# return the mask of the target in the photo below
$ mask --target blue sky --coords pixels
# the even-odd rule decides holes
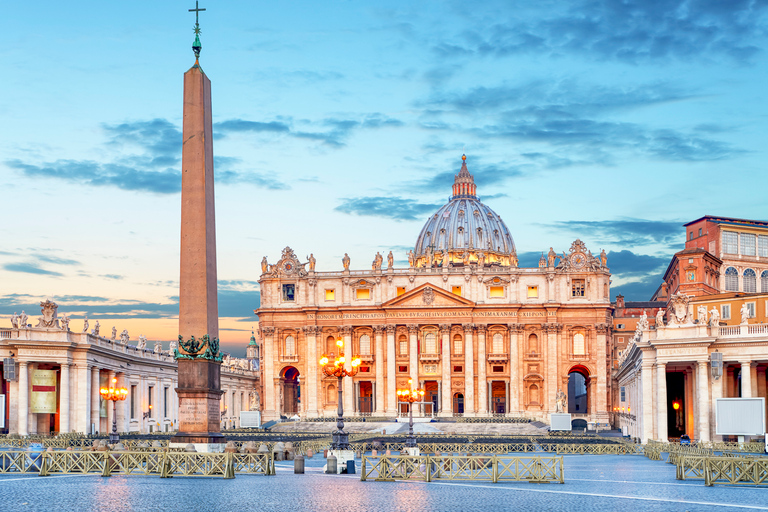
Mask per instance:
[[[478,185],[478,194],[509,226],[524,265],[534,265],[541,250],[564,251],[578,237],[595,253],[605,247],[613,275],[612,296],[622,292],[629,300],[648,300],[672,254],[683,247],[683,223],[708,214],[765,220],[767,105],[764,98],[768,72],[768,1],[547,1],[534,2],[272,2],[203,2],[201,65],[212,81],[220,298],[224,345],[237,354],[250,334],[262,255],[275,262],[284,246],[317,257],[318,269],[337,270],[346,251],[354,268],[368,268],[375,253],[393,251],[402,265],[428,215],[446,202],[463,151]],[[16,2],[5,6],[1,19],[3,84],[0,100],[0,185],[4,191],[0,257],[0,315],[23,309],[36,316],[40,299],[55,299],[74,320],[85,313],[107,325],[128,326],[132,336],[171,339],[177,321],[182,75],[193,63],[191,2],[174,2]]]

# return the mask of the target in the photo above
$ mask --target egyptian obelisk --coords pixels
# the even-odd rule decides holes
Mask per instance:
[[[198,451],[223,451],[225,440],[220,431],[220,375],[221,357],[218,344],[218,317],[216,252],[211,97],[210,81],[201,68],[199,62],[200,49],[198,14],[200,10],[195,6],[196,17],[194,50],[196,62],[184,75],[181,217],[180,283],[179,302],[179,347],[175,355],[178,365],[178,377],[179,419],[178,432],[171,440],[171,447],[193,443]]]

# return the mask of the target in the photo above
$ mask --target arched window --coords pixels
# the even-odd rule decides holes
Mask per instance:
[[[408,341],[406,336],[402,334],[399,338],[399,351],[400,355],[407,355],[408,353]]]
[[[463,340],[461,335],[460,334],[456,334],[453,339],[453,345],[454,349],[453,351],[454,355],[462,355],[463,353]]]
[[[291,335],[290,335],[285,338],[285,356],[294,356],[296,352],[295,342],[295,338]]]
[[[425,334],[424,353],[427,354],[437,354],[436,337],[435,332],[429,332]]]
[[[757,288],[756,285],[756,272],[752,269],[745,269],[743,276],[743,291],[747,293],[755,293]]]
[[[761,273],[761,293],[768,293],[768,270],[766,270]]]
[[[326,351],[327,355],[334,354],[338,352],[336,344],[336,338],[333,336],[328,336],[326,339]]]
[[[501,333],[494,333],[492,340],[492,354],[503,354],[505,353],[504,349],[503,336]]]
[[[585,342],[585,336],[581,333],[576,333],[573,338],[573,355],[581,356],[586,355]]]
[[[538,339],[537,335],[532,333],[528,338],[528,353],[533,353],[538,352]]]
[[[333,385],[329,385],[327,389],[327,393],[326,402],[329,403],[336,403],[337,401],[337,391],[335,386]]]
[[[364,334],[359,338],[360,350],[360,355],[371,355],[371,348],[370,337],[368,334]]]
[[[725,287],[726,291],[738,291],[738,271],[733,267],[728,267],[725,272]]]
[[[531,384],[529,388],[529,403],[534,404],[539,404],[539,389],[537,385],[535,384]]]

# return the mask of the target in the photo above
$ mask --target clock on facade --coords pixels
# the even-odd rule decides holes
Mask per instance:
[[[584,266],[586,262],[586,258],[584,254],[579,252],[575,253],[571,256],[571,262],[572,266],[576,268],[580,268]]]
[[[289,273],[293,271],[294,267],[293,263],[289,262],[285,262],[283,266],[284,271]]]

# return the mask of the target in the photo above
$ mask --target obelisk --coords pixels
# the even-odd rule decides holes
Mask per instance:
[[[221,358],[218,342],[218,317],[216,252],[211,97],[210,81],[199,65],[200,43],[197,16],[201,9],[195,7],[196,18],[194,50],[196,62],[184,75],[181,218],[180,284],[179,299],[179,347],[175,354],[178,365],[178,377],[179,419],[178,432],[171,440],[171,447],[193,443],[198,451],[223,451],[225,439],[220,430],[220,374]]]

